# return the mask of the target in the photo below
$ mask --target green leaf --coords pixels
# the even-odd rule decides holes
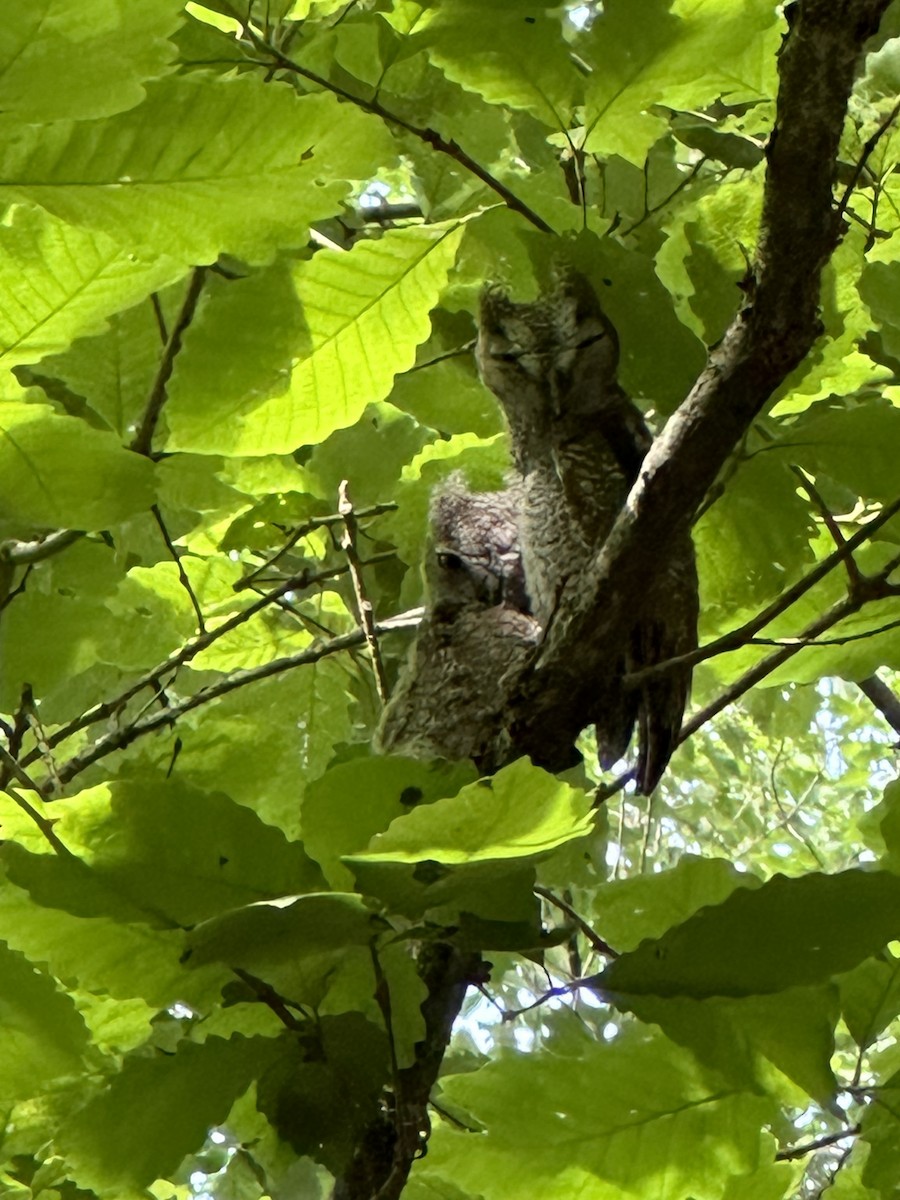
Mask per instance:
[[[384,833],[375,834],[366,853],[344,856],[362,891],[380,897],[403,912],[419,912],[425,909],[444,906],[501,921],[528,921],[534,918],[534,903],[531,891],[534,864],[549,855],[555,848],[590,833],[594,820],[589,797],[522,759],[492,776],[467,785],[456,796],[438,800],[396,819]]]
[[[685,921],[700,909],[720,904],[738,888],[756,888],[760,882],[754,876],[738,871],[726,860],[685,856],[674,869],[657,874],[640,876],[599,886],[595,894],[596,927],[607,942],[620,952],[633,950],[646,938],[659,938],[669,929]]]
[[[119,1075],[61,1128],[58,1139],[61,1150],[74,1166],[74,1174],[80,1186],[96,1189],[140,1188],[173,1172],[187,1153],[201,1148],[210,1127],[223,1122],[234,1100],[245,1091],[253,1079],[284,1051],[274,1039],[211,1038],[201,1045],[182,1044],[174,1054],[128,1059]]]
[[[429,314],[443,291],[462,236],[462,228],[456,224],[389,231],[379,241],[361,242],[348,252],[324,250],[294,270],[294,289],[301,299],[303,326],[294,343],[295,364],[286,392],[261,401],[257,399],[225,413],[232,419],[224,422],[215,395],[183,393],[169,411],[169,449],[253,455],[292,452],[298,445],[323,441],[333,430],[355,423],[368,403],[384,398],[390,392],[394,376],[413,365],[416,346],[427,338],[430,329]]]
[[[262,823],[253,812],[222,794],[206,794],[175,780],[164,784],[134,780],[100,785],[54,804],[55,829],[62,842],[109,885],[143,909],[159,912],[181,925],[192,925],[226,909],[288,893],[317,890],[325,881],[300,844],[288,842],[282,832]]]
[[[877,1190],[879,1196],[889,1196],[891,1190],[895,1190],[900,1167],[900,1076],[895,1074],[884,1086],[871,1089],[871,1103],[865,1106],[862,1122],[862,1135],[871,1148],[862,1176],[863,1183]]]
[[[19,115],[29,122],[46,122],[64,118],[97,118],[132,108],[144,98],[143,82],[170,71],[175,49],[167,39],[180,25],[182,4],[177,0],[143,0],[124,9],[110,0],[35,0],[27,5],[17,6],[6,13],[0,38],[0,112]]]
[[[177,1001],[206,1006],[215,1001],[228,975],[216,966],[188,972],[180,962],[185,943],[181,931],[153,929],[148,925],[149,913],[135,919],[126,900],[104,889],[89,871],[63,870],[52,856],[18,854],[12,857],[8,845],[4,850],[7,878],[0,882],[0,936],[12,948],[20,951],[35,963],[45,963],[57,978],[96,993],[106,993],[121,1000],[140,997],[156,1008],[166,1008]]]
[[[291,370],[293,355],[304,339],[303,313],[287,260],[279,261],[242,279],[209,278],[195,316],[184,337],[168,389],[166,415],[176,449],[202,446],[205,453],[214,453],[218,444],[228,453],[230,435],[222,436],[240,416],[274,391],[282,390]],[[184,438],[185,426],[193,429],[192,437]]]
[[[900,962],[886,951],[883,959],[869,959],[839,979],[842,1013],[851,1034],[861,1049],[867,1049],[900,1013]]]
[[[94,429],[76,418],[58,415],[49,405],[12,400],[0,400],[0,518],[24,527],[59,527],[86,530],[102,529],[149,507],[154,499],[154,474],[151,462],[123,448],[115,435]]]
[[[482,96],[486,101],[528,111],[553,128],[563,128],[568,122],[570,110],[581,90],[579,73],[561,37],[559,15],[536,8],[523,11],[517,0],[496,0],[488,9],[476,0],[457,0],[453,3],[426,10],[411,39],[413,47],[425,44],[429,60],[439,66],[449,79]]]
[[[839,1013],[836,988],[831,984],[815,987],[793,988],[775,994],[734,999],[719,997],[699,1000],[683,997],[634,996],[618,993],[615,998],[616,1007],[635,1014],[641,1021],[659,1026],[672,1041],[692,1051],[700,1062],[747,1090],[777,1091],[761,1060],[766,1060],[821,1105],[830,1106],[837,1087],[831,1064],[835,1051],[835,1026]],[[787,1098],[793,1103],[797,1098],[792,1094]]]
[[[308,1154],[336,1173],[347,1163],[365,1126],[371,1121],[388,1074],[389,1046],[384,1032],[356,1012],[323,1018],[318,1027],[319,1041],[312,1053],[303,1054],[303,1047],[294,1044],[258,1083],[258,1106],[269,1118],[283,1140],[290,1144],[298,1155]]]
[[[712,637],[736,626],[735,608],[766,603],[813,564],[809,542],[814,530],[807,505],[798,494],[798,481],[780,456],[760,453],[741,463],[722,494],[701,517],[693,533],[702,581],[703,623]]]
[[[4,1066],[0,1083],[0,1103],[7,1106],[16,1101],[34,1096],[46,1082],[57,1076],[77,1073],[82,1067],[81,1057],[88,1045],[87,1030],[70,997],[62,993],[50,977],[38,971],[21,955],[5,945],[0,945],[0,1011],[3,1015],[0,1025],[0,1045]]]
[[[335,744],[345,741],[351,733],[347,671],[336,656],[233,691],[180,726],[183,746],[178,759],[179,775],[204,791],[215,791],[226,779],[229,796],[253,809],[263,821],[281,828],[288,837],[297,837],[299,826],[299,801],[304,783],[321,775],[334,754]],[[165,770],[172,753],[171,743],[153,746],[153,758]]]
[[[320,863],[332,887],[345,890],[352,885],[353,875],[340,861],[341,856],[363,850],[374,836],[386,829],[393,820],[416,807],[456,793],[475,776],[474,768],[466,764],[427,764],[395,757],[384,757],[336,765],[308,787],[302,800],[301,819],[304,842],[310,854]]]
[[[218,960],[264,974],[269,968],[297,958],[368,945],[384,924],[367,908],[361,897],[345,893],[321,893],[297,897],[287,896],[275,901],[262,901],[214,918],[201,924],[188,938],[194,966]]]
[[[602,1198],[624,1195],[653,1196],[655,1200],[679,1200],[719,1194],[728,1178],[755,1170],[759,1162],[759,1128],[774,1109],[769,1100],[729,1090],[699,1069],[691,1056],[659,1036],[631,1026],[609,1044],[586,1041],[573,1053],[505,1054],[475,1073],[444,1078],[443,1087],[447,1102],[460,1105],[484,1129],[472,1134],[443,1122],[434,1133],[423,1169],[477,1195],[507,1200],[538,1194],[551,1200],[567,1200],[574,1195]]]
[[[285,86],[252,77],[179,76],[148,84],[146,101],[138,107],[96,123],[62,120],[49,125],[24,125],[8,130],[0,155],[0,174],[7,195],[38,204],[65,220],[111,235],[127,246],[156,254],[163,252],[182,264],[209,263],[225,251],[252,261],[266,261],[279,246],[303,246],[310,222],[337,213],[350,187],[348,180],[366,178],[390,157],[390,142],[382,124],[324,94],[299,97]]]
[[[900,411],[891,404],[871,400],[861,406],[832,405],[830,412],[825,405],[819,405],[803,414],[786,430],[781,455],[807,470],[818,479],[823,474],[852,489],[857,496],[889,502],[897,498],[896,456],[900,451]]]
[[[885,788],[882,802],[873,810],[871,818],[877,825],[884,843],[886,854],[883,865],[900,875],[900,784],[895,780]]]
[[[832,876],[813,874],[794,879],[778,875],[756,890],[738,889],[721,904],[700,911],[656,941],[643,943],[638,949],[615,960],[599,977],[603,989],[645,995],[706,997],[763,995],[790,987],[814,984],[851,968],[900,935],[900,878],[887,873],[855,870]]]
[[[455,358],[428,364],[417,370],[398,377],[389,397],[390,403],[413,416],[420,424],[451,434],[472,432],[480,437],[491,437],[503,428],[502,419],[496,401],[467,365]]]
[[[490,777],[465,786],[457,795],[417,809],[393,822],[386,832],[376,835],[362,859],[372,862],[418,862],[429,860],[452,866],[478,862],[533,861],[548,854],[557,847],[591,832],[593,821],[590,797],[531,764],[527,759],[521,759]]]
[[[162,344],[160,328],[151,303],[146,301],[109,318],[107,331],[92,337],[80,337],[63,353],[44,357],[36,371],[39,377],[61,380],[71,392],[84,399],[91,409],[125,442],[130,439],[145,408],[159,363]],[[165,460],[161,466],[171,469],[171,460]],[[84,236],[82,232],[72,228],[72,235]]]
[[[774,94],[774,58],[782,33],[771,5],[762,0],[654,0],[639,7],[622,0],[606,3],[591,28],[587,52],[599,68],[588,78],[585,112],[585,148],[590,154],[619,155],[640,167],[649,149],[665,129],[665,119],[652,113],[655,105],[677,109],[700,109],[721,97],[733,105]]]
[[[101,330],[110,316],[180,278],[184,269],[163,252],[150,261],[142,260],[101,232],[74,228],[39,210],[16,206],[0,227],[0,363],[7,367],[36,360],[66,348],[74,338]]]

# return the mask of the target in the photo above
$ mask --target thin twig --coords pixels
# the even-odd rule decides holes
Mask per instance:
[[[837,207],[837,214],[842,217],[866,165],[878,142],[900,114],[900,99],[891,110],[864,144],[862,153],[856,165],[852,176]]]
[[[782,647],[747,670],[706,707],[700,710],[684,723],[679,734],[679,744],[691,736],[703,725],[803,648],[805,642],[801,640],[794,644]],[[845,598],[812,623],[801,635],[801,639],[809,639],[858,611],[859,603]]]
[[[510,1022],[526,1013],[542,1006],[552,999],[560,998],[572,995],[585,987],[593,989],[597,988],[601,975],[596,974],[574,980],[567,984],[551,987],[533,1002],[516,1009],[505,1010],[502,1020],[504,1024]]]
[[[631,234],[641,225],[654,214],[667,206],[677,195],[691,184],[708,160],[708,156],[704,154],[684,176],[670,193],[661,201],[651,207],[647,207],[648,192],[647,185],[649,181],[645,176],[645,212],[634,223],[622,231],[621,236],[624,238]]]
[[[809,500],[813,503],[818,510],[821,517],[837,548],[842,548],[846,541],[844,534],[814,483],[804,470],[796,465],[792,465],[791,471],[798,479]],[[861,573],[854,557],[851,553],[843,561],[847,572],[851,590],[859,585],[861,581]]]
[[[52,556],[84,536],[84,531],[63,529],[55,531],[42,538],[29,541],[10,540],[0,544],[0,560],[17,565],[32,564]]]
[[[56,787],[59,783],[55,761],[42,724],[39,717],[34,699],[31,685],[26,683],[23,688],[20,707],[21,716],[34,739],[36,750],[47,771],[51,783]]]
[[[316,530],[325,527],[343,524],[344,517],[338,513],[314,518],[293,530],[285,544],[269,558],[233,585],[236,591],[252,586],[259,576],[271,568],[298,542]],[[383,502],[356,510],[355,515],[358,520],[397,510],[397,502]]]
[[[857,1136],[862,1128],[858,1124],[843,1130],[823,1136],[810,1142],[777,1152],[775,1156],[776,1161],[789,1161],[804,1157],[819,1150],[836,1144],[847,1138]]]
[[[893,629],[900,627],[900,619],[896,619],[875,628],[844,636],[827,638],[801,637],[770,638],[754,637],[748,640],[748,645],[773,646],[796,646],[797,648],[839,646],[880,635]]]
[[[181,555],[172,540],[157,504],[152,504],[151,512],[157,524],[164,541],[177,570],[181,584],[188,596],[197,618],[199,634],[204,634],[206,630],[202,609],[183,565]]]
[[[153,291],[150,298],[160,336],[161,343],[165,344],[168,339],[168,335],[165,318],[162,308],[158,293]]]
[[[900,511],[900,497],[883,509],[815,567],[749,621],[688,654],[669,659],[625,676],[626,687],[638,686],[653,676],[663,674],[680,665],[693,665],[724,653],[741,648],[756,634],[817,584],[838,565],[848,559],[856,549]]]
[[[261,1002],[271,1009],[285,1027],[293,1031],[301,1031],[304,1027],[304,1022],[297,1019],[290,1011],[285,1000],[280,996],[270,984],[241,968],[232,967],[234,974],[250,987]]]
[[[535,893],[560,910],[580,929],[596,952],[605,956],[613,958],[618,957],[617,952],[610,947],[577,912],[568,902],[557,896],[550,890],[537,884],[533,889]]]
[[[39,813],[26,799],[13,789],[7,789],[6,793],[32,820],[51,846],[56,854],[69,857],[70,852],[53,831],[53,822]],[[42,789],[4,747],[0,746],[0,762],[8,774],[14,777],[25,788],[41,796]]]
[[[378,695],[383,705],[387,702],[388,692],[387,681],[375,632],[374,608],[367,595],[362,574],[362,566],[357,545],[358,524],[348,492],[348,480],[342,480],[339,485],[339,499],[338,508],[343,520],[343,531],[341,539],[341,546],[346,556],[353,587],[359,623],[365,633],[366,643],[371,657]]]
[[[292,655],[276,659],[255,668],[235,672],[190,696],[129,725],[110,732],[60,766],[58,770],[59,781],[63,786],[94,763],[114,752],[125,748],[142,736],[172,725],[188,712],[222,697],[237,689],[298,667],[313,664],[328,656],[365,644],[365,633],[360,629],[355,629],[326,642],[313,645]],[[421,618],[402,615],[376,624],[375,633],[379,636],[399,628],[416,626]],[[50,795],[47,788],[41,794]]]
[[[256,49],[269,57],[275,66],[304,78],[353,105],[380,118],[386,122],[401,128],[439,152],[448,155],[498,195],[510,209],[520,214],[536,228],[545,233],[554,233],[552,227],[523,201],[463,150],[456,141],[443,138],[438,132],[429,128],[417,126],[385,108],[376,100],[366,100],[299,64],[263,38],[251,27],[245,26],[246,33]],[[229,3],[223,5],[236,20],[240,19]]]
[[[33,569],[33,564],[28,563],[17,585],[6,593],[0,601],[0,613],[11,604],[16,597],[24,593],[26,589],[28,579]],[[0,566],[0,573],[7,573]],[[11,583],[11,577],[5,581]],[[5,570],[10,571],[9,566]]]
[[[151,454],[154,434],[167,397],[167,387],[182,340],[184,333],[192,321],[205,279],[206,267],[193,268],[181,308],[163,351],[161,359],[139,427],[130,445],[132,451],[144,455]]]

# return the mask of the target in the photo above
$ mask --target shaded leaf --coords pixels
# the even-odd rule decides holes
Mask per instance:
[[[32,526],[58,527],[91,530],[102,529],[150,506],[154,498],[152,463],[122,447],[115,435],[94,429],[76,418],[58,415],[47,405],[7,399],[0,402],[0,517],[28,529]]]
[[[188,1152],[201,1148],[210,1127],[224,1121],[233,1102],[282,1050],[275,1039],[211,1038],[201,1045],[182,1044],[175,1054],[127,1059],[120,1074],[59,1130],[59,1144],[73,1165],[78,1184],[96,1189],[142,1188],[161,1175],[171,1174]]]
[[[45,1083],[57,1076],[73,1074],[81,1069],[81,1057],[88,1045],[88,1032],[70,997],[61,992],[50,977],[38,971],[21,955],[5,945],[0,945],[0,1007],[3,1017],[0,1027],[0,1052],[3,1056],[4,1067],[0,1084],[0,1097],[4,1106],[35,1095]]]
[[[506,1054],[475,1073],[450,1077],[442,1083],[446,1096],[486,1128],[473,1134],[442,1123],[433,1136],[425,1169],[429,1176],[442,1176],[466,1190],[501,1200],[519,1200],[538,1193],[552,1200],[583,1196],[652,1195],[659,1200],[688,1200],[692,1196],[717,1194],[730,1177],[751,1172],[759,1163],[759,1129],[774,1106],[764,1098],[731,1091],[699,1070],[691,1056],[656,1035],[631,1027],[610,1044],[586,1043],[575,1054]]]
[[[756,890],[740,888],[716,907],[704,909],[656,940],[643,943],[638,949],[617,959],[600,976],[601,987],[643,995],[705,997],[762,995],[791,987],[817,983],[852,967],[900,935],[900,878],[886,873],[855,870],[832,876],[813,874],[794,879],[778,875]]]
[[[288,842],[281,831],[264,824],[253,812],[222,794],[206,794],[176,781],[165,783],[134,780],[95,787],[54,805],[55,828],[62,841],[112,887],[142,907],[163,913],[180,925],[194,924],[224,910],[269,897],[318,889],[324,881],[300,844]]]

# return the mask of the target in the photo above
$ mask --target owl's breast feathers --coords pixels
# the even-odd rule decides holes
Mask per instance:
[[[545,626],[553,617],[563,586],[582,580],[620,513],[652,440],[641,413],[617,382],[618,340],[588,281],[570,271],[555,290],[531,303],[517,304],[495,288],[483,296],[477,355],[483,379],[499,399],[509,424],[513,457],[525,480],[520,527],[526,586],[538,618]],[[630,637],[595,684],[591,713],[601,759],[607,766],[624,755],[637,719],[640,742],[636,778],[641,791],[653,790],[676,744],[690,683],[690,669],[682,667],[660,675],[643,687],[627,690],[622,676],[687,652],[696,645],[697,592],[693,548],[688,532],[674,538],[646,591]],[[557,748],[548,748],[548,761],[553,761]]]

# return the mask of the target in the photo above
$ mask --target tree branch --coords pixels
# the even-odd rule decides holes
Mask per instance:
[[[462,1006],[468,987],[483,980],[486,973],[478,952],[465,952],[449,942],[424,943],[420,951],[418,972],[428,992],[421,1008],[425,1024],[425,1037],[415,1046],[415,1059],[412,1065],[396,1072],[393,1112],[374,1117],[360,1138],[348,1169],[335,1183],[332,1200],[399,1200],[414,1161],[424,1153],[430,1131],[428,1108],[431,1091],[436,1081],[451,1034],[453,1024]]]
[[[165,346],[163,353],[139,427],[132,440],[130,449],[145,456],[151,453],[154,434],[167,397],[167,387],[182,340],[185,331],[192,321],[205,279],[206,267],[195,267],[191,274],[182,305]]]
[[[203,612],[181,559],[181,555],[173,541],[157,504],[153,504],[150,509],[164,542],[176,567],[182,587],[186,592],[197,619],[198,630],[201,635],[205,633],[206,629]]]
[[[348,480],[342,480],[339,486],[339,511],[343,519],[343,530],[341,545],[346,556],[353,587],[359,623],[364,632],[371,660],[378,693],[382,705],[386,703],[388,694],[387,681],[375,631],[375,623],[373,606],[367,594],[362,574],[362,565],[357,546],[358,523],[348,491]]]
[[[127,703],[146,688],[155,688],[163,678],[174,673],[221,638],[248,621],[269,605],[275,604],[289,591],[305,589],[348,569],[343,566],[312,574],[303,571],[286,579],[259,599],[211,630],[195,637],[115,697],[99,703],[55,731],[47,740],[47,748],[52,749],[83,729],[123,711]],[[418,623],[421,615],[420,609],[386,619],[382,624],[383,629],[395,629]],[[39,750],[31,750],[21,761],[26,768],[40,756]]]
[[[756,634],[789,608],[841,563],[851,564],[853,552],[900,511],[900,499],[897,499],[868,521],[849,539],[842,539],[838,547],[797,582],[783,592],[764,609],[749,621],[688,654],[664,661],[625,676],[626,685],[635,686],[656,675],[664,673],[674,667],[688,663],[692,665],[740,648],[754,640]],[[851,582],[857,586],[864,586],[859,571],[847,569]]]
[[[324,642],[316,643],[295,654],[276,659],[252,669],[236,671],[192,695],[105,735],[58,767],[56,782],[43,785],[40,792],[49,799],[57,784],[63,786],[91,765],[112,753],[125,748],[141,737],[173,724],[186,713],[222,697],[237,689],[295,668],[317,662],[330,655],[366,644],[365,630],[358,628]],[[408,625],[418,625],[419,615],[403,614],[399,617],[390,619],[375,625],[375,633],[380,635]],[[147,686],[151,676],[145,676],[141,686]],[[158,678],[159,667],[152,675]]]
[[[256,49],[267,57],[274,66],[306,79],[343,100],[404,130],[442,154],[446,154],[498,195],[510,209],[518,213],[543,233],[554,233],[552,227],[499,180],[493,176],[464,150],[456,141],[443,138],[436,130],[418,126],[385,109],[378,100],[357,96],[338,85],[297,63],[245,24],[246,33]],[[240,15],[229,5],[224,4],[234,19],[241,21]]]
[[[860,681],[857,685],[896,733],[900,736],[900,700],[893,691],[876,673]]]
[[[745,284],[747,299],[689,394],[654,443],[624,507],[585,580],[563,590],[555,620],[534,664],[515,685],[495,743],[497,763],[524,753],[554,768],[554,750],[571,746],[583,722],[595,679],[625,641],[648,591],[647,585],[677,533],[690,523],[732,451],[773,392],[808,353],[821,330],[818,312],[821,272],[840,239],[842,223],[833,199],[837,154],[847,105],[862,44],[875,30],[889,0],[799,0],[791,9],[796,15],[780,55],[775,128],[767,150],[768,161],[757,255]]]

